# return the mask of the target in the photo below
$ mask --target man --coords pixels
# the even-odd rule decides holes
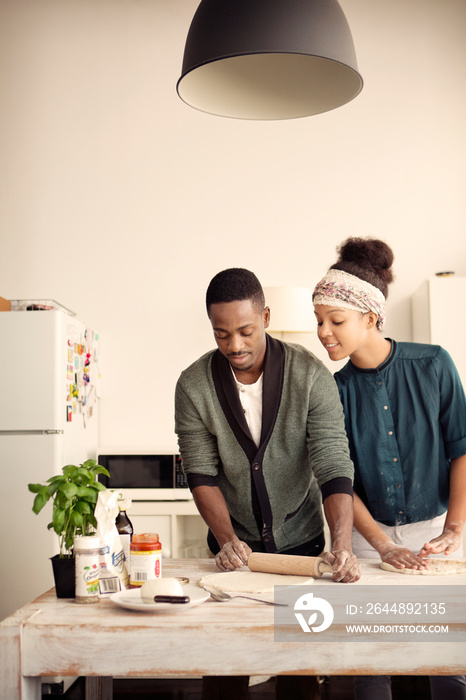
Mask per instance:
[[[251,271],[232,267],[217,274],[208,286],[206,304],[218,349],[203,356],[182,373],[177,383],[175,399],[175,425],[183,467],[197,507],[209,528],[208,542],[220,570],[234,570],[246,564],[251,550],[311,556],[319,556],[324,546],[321,500],[332,539],[332,550],[323,556],[333,566],[333,581],[352,582],[360,578],[359,565],[351,550],[353,465],[350,460],[341,404],[333,377],[318,359],[301,346],[283,343],[266,334],[270,315],[259,280]]]

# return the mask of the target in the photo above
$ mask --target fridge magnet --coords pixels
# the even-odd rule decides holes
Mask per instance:
[[[67,366],[67,379],[69,380],[73,380],[74,376],[73,366],[69,364]]]
[[[73,350],[74,349],[70,348],[68,350],[68,363],[70,363],[70,365],[73,361]]]
[[[72,420],[72,407],[71,405],[67,405],[66,408],[66,418],[67,422],[71,422]]]
[[[72,404],[72,410],[73,414],[76,414],[77,412],[77,405],[75,401]]]

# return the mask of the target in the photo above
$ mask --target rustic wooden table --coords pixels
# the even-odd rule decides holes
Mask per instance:
[[[275,675],[279,674],[348,675],[357,674],[426,675],[458,675],[466,671],[466,643],[337,642],[330,644],[274,641],[274,607],[238,598],[227,603],[217,603],[212,600],[178,613],[140,613],[117,607],[107,599],[96,605],[78,605],[72,600],[57,599],[53,588],[0,623],[0,674],[3,697],[9,700],[40,700],[40,676],[86,676],[86,697],[95,700],[112,700],[112,677],[179,677],[209,675]],[[464,607],[466,607],[466,574],[443,577],[402,576],[380,571],[376,562],[362,561],[362,580],[347,586],[372,585],[420,585],[457,585],[465,585]],[[163,576],[188,576],[191,582],[197,582],[204,574],[216,572],[214,560],[167,560],[163,564]],[[318,581],[327,586],[338,586],[327,575]],[[461,622],[461,627],[466,638],[466,625]]]

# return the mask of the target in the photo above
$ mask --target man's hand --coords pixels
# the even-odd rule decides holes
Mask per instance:
[[[352,552],[353,497],[346,493],[335,493],[324,499],[324,509],[330,532],[330,539],[332,543],[332,552],[324,552],[321,556],[333,568],[333,581],[347,583],[358,581],[361,575],[359,563],[356,557]]]
[[[359,562],[354,554],[347,550],[333,550],[330,552],[323,552],[321,555],[322,559],[327,563],[332,566],[333,572],[333,580],[337,582],[350,583],[359,580],[361,575]]]
[[[247,564],[248,558],[252,551],[248,545],[238,539],[233,540],[225,543],[220,551],[216,556],[215,559],[217,567],[222,571],[232,571]]]
[[[213,534],[221,549],[215,558],[217,566],[220,571],[232,571],[246,564],[251,550],[247,544],[239,540],[232,526],[231,519],[223,494],[218,486],[200,485],[192,489],[194,500],[201,515]]]

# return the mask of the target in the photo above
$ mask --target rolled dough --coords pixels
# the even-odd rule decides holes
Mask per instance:
[[[384,569],[384,570],[401,574],[416,575],[439,575],[462,574],[466,574],[466,560],[435,559],[431,559],[429,563],[429,568],[422,570],[407,568],[399,569],[385,562],[380,562],[380,568]]]
[[[273,592],[275,585],[281,585],[285,586],[294,585],[310,585],[315,580],[311,577],[244,571],[234,571],[230,572],[223,572],[204,576],[199,582],[200,586],[228,592],[265,593]]]

